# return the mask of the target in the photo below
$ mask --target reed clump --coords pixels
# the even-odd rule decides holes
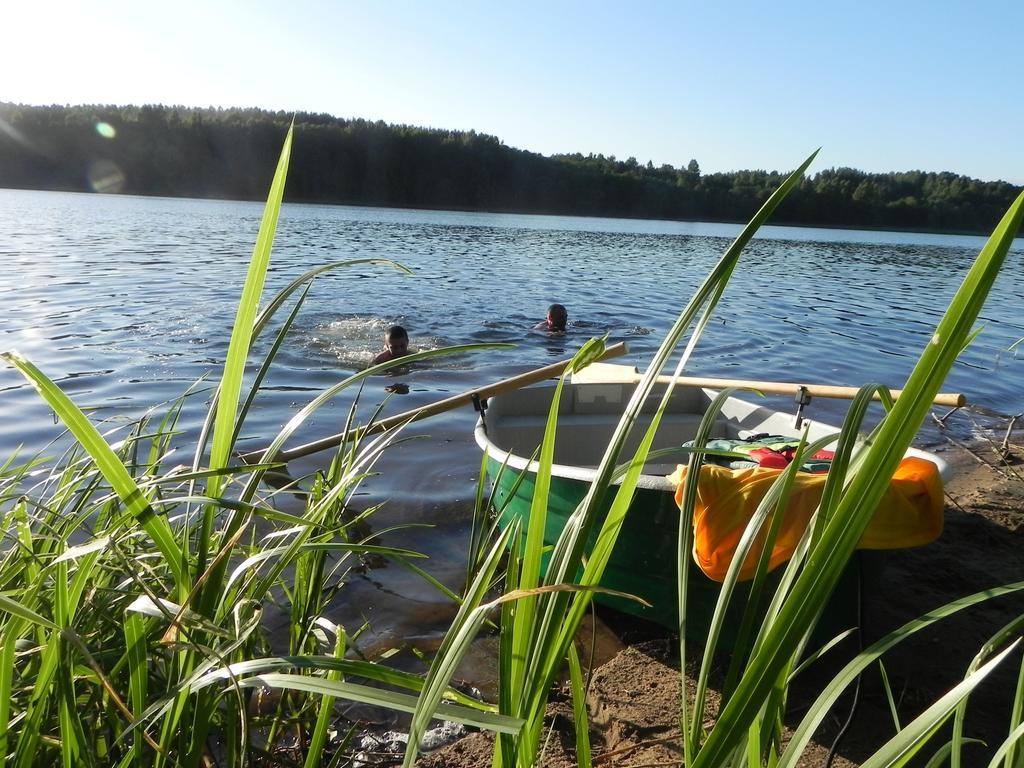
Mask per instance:
[[[387,557],[422,574],[435,588],[446,589],[416,566],[419,553],[378,545],[361,524],[376,510],[352,511],[350,500],[381,454],[397,439],[401,426],[370,436],[373,424],[357,426],[352,408],[346,438],[313,477],[281,480],[275,455],[318,407],[387,364],[350,375],[303,407],[255,459],[246,464],[234,450],[246,415],[316,276],[328,270],[369,263],[405,270],[389,260],[367,259],[328,263],[300,276],[258,310],[281,203],[293,136],[289,130],[272,185],[239,304],[224,370],[188,464],[174,461],[183,451],[176,428],[185,398],[158,416],[103,434],[73,402],[31,362],[14,351],[3,355],[35,388],[66,426],[72,447],[56,461],[9,459],[0,469],[0,503],[6,536],[0,559],[0,752],[6,765],[245,765],[283,742],[297,742],[310,765],[319,764],[332,722],[332,704],[336,696],[412,710],[422,679],[353,657],[350,649],[356,634],[329,620],[329,609],[351,568],[367,557]],[[468,713],[507,728],[507,719],[487,714],[493,708],[448,691],[447,717],[465,719]],[[271,329],[276,333],[264,360],[248,363],[253,340]],[[270,635],[264,612],[284,612],[285,637]],[[408,361],[495,345],[469,345],[409,355]],[[301,496],[301,508],[277,500]],[[265,481],[276,471],[275,491]],[[247,370],[253,380],[244,393]]]

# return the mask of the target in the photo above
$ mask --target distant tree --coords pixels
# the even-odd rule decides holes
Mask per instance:
[[[498,137],[470,131],[437,130],[315,113],[296,114],[297,134],[286,193],[289,200],[398,206],[734,221],[746,219],[782,181],[781,173],[758,170],[703,174],[695,158],[681,168],[593,153],[546,156],[505,146]],[[96,105],[35,107],[0,102],[0,187],[86,191],[117,189],[126,193],[260,200],[265,194],[291,114],[253,109],[200,109],[163,105],[123,106]],[[774,221],[787,223],[973,231],[989,230],[1021,189],[1005,182],[985,182],[951,173],[912,171],[870,174],[851,168],[830,168],[802,180],[775,214]],[[103,122],[115,131],[97,130]]]

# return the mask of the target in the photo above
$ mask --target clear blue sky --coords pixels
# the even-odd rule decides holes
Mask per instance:
[[[4,7],[5,38],[0,50],[0,100],[27,103],[181,104],[191,106],[255,106],[489,133],[513,146],[543,153],[589,152],[680,166],[695,157],[704,171],[792,168],[817,146],[824,148],[812,170],[846,165],[869,171],[944,170],[1024,185],[1024,0],[805,2],[515,2],[373,1],[362,2],[229,0],[47,2],[15,0]]]

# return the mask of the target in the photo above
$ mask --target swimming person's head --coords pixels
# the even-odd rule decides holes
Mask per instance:
[[[554,331],[564,332],[566,328],[568,317],[567,309],[564,305],[557,303],[552,303],[547,310],[547,318],[546,320],[549,330]]]
[[[408,334],[402,326],[394,325],[390,327],[385,335],[385,346],[392,358],[396,358],[406,355],[409,349],[409,339]]]

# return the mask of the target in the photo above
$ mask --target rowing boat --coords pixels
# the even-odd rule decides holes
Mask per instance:
[[[644,598],[650,607],[613,595],[599,594],[595,600],[674,629],[679,627],[677,615],[677,560],[679,509],[674,497],[678,484],[668,478],[686,458],[682,452],[678,457],[657,459],[646,464],[633,501],[601,583],[603,587]],[[567,383],[560,402],[544,542],[553,545],[594,478],[605,448],[636,385],[630,383]],[[541,443],[554,390],[553,385],[507,392],[491,399],[475,430],[476,443],[485,451],[488,477],[494,487],[493,501],[503,527],[519,519],[525,528],[529,516],[537,464],[529,460]],[[713,428],[712,437],[740,439],[751,434],[798,435],[793,416],[732,396],[726,400]],[[694,438],[706,410],[718,392],[697,386],[676,387],[653,444],[653,450],[677,447]],[[720,587],[690,561],[691,565],[686,634],[699,638],[705,634]],[[850,571],[838,587],[822,624],[840,631],[855,619],[856,576]],[[663,394],[665,386],[656,386],[627,442],[621,461],[631,457]],[[834,426],[810,421],[808,432],[811,441],[839,431]],[[944,474],[947,464],[933,454],[912,448],[907,455],[930,460]],[[732,602],[738,612],[743,596],[742,590]],[[720,646],[728,648],[732,640],[726,631]],[[738,615],[727,619],[727,627],[738,625]]]

